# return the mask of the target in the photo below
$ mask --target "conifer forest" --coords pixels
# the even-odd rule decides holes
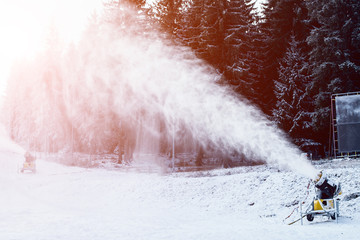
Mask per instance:
[[[134,151],[153,152],[172,155],[171,145],[176,144],[175,153],[191,152],[199,156],[207,152],[221,152],[222,147],[221,140],[213,140],[216,136],[201,137],[202,133],[184,118],[171,118],[183,110],[167,107],[166,92],[160,92],[146,83],[153,78],[166,79],[156,87],[166,86],[166,80],[174,77],[169,68],[177,69],[183,73],[192,70],[193,79],[184,75],[187,90],[174,84],[171,93],[176,95],[177,91],[190,90],[195,82],[197,71],[206,72],[213,81],[242,102],[257,109],[268,122],[278,127],[291,142],[302,148],[305,143],[319,144],[324,151],[324,157],[329,153],[331,94],[360,91],[360,0],[267,0],[260,5],[251,0],[161,0],[148,3],[144,0],[112,0],[105,2],[103,11],[93,14],[88,20],[87,26],[78,42],[69,44],[61,41],[55,29],[49,29],[45,48],[34,59],[18,60],[12,67],[4,100],[1,119],[13,140],[26,146],[32,151],[61,152],[79,152],[91,154],[126,154],[128,159]],[[236,149],[238,158],[245,158],[242,150]],[[164,113],[164,106],[168,109],[174,109],[174,113]],[[190,100],[181,98],[179,93],[178,101]],[[141,78],[141,85],[135,80]]]

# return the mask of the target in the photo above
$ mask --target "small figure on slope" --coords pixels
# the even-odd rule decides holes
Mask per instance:
[[[36,172],[36,167],[35,160],[36,160],[34,156],[31,155],[29,151],[27,151],[24,156],[25,160],[23,164],[23,168],[21,170],[22,173],[26,171],[30,171],[34,173]]]

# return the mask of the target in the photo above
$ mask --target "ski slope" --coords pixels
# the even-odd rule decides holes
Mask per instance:
[[[241,239],[358,239],[358,229],[360,221],[360,198],[341,202],[339,223],[320,217],[310,223],[305,220],[303,227],[299,223],[289,226],[282,222],[305,196],[308,179],[292,172],[280,171],[274,166],[243,167],[202,172],[164,174],[156,173],[139,173],[122,169],[88,169],[64,166],[51,162],[37,160],[37,174],[17,174],[18,165],[24,158],[18,153],[0,152],[0,220],[0,239],[33,240],[51,239],[72,240],[130,240],[141,239],[152,240],[169,239],[173,240],[194,239],[198,240]],[[343,197],[359,191],[360,182],[359,178],[360,168],[359,160],[342,161],[336,160],[328,163],[315,166],[319,169],[324,169],[334,180],[342,183]],[[297,218],[299,213],[295,212],[291,219]],[[311,191],[309,199],[314,195]]]

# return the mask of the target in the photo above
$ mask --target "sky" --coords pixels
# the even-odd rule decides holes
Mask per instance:
[[[9,74],[9,71],[13,61],[20,58],[33,58],[37,52],[41,51],[44,47],[44,38],[49,30],[50,26],[54,26],[58,32],[61,39],[65,42],[76,42],[79,38],[82,31],[86,25],[88,19],[94,11],[101,10],[103,0],[30,0],[1,0],[0,7],[0,31],[1,35],[0,42],[0,103],[5,90],[6,80]]]

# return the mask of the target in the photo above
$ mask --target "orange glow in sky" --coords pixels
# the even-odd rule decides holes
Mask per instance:
[[[55,28],[59,35],[60,40],[64,41],[64,43],[75,42],[79,39],[83,29],[86,25],[88,19],[93,12],[101,10],[103,0],[30,0],[2,0],[0,3],[0,30],[1,34],[0,43],[0,97],[3,94],[10,67],[15,59],[22,58],[32,58],[40,51],[44,49],[45,40],[51,26]]]
[[[4,94],[6,82],[12,64],[15,59],[24,58],[31,59],[40,51],[45,49],[45,40],[49,31],[50,27],[55,27],[60,39],[65,43],[76,42],[80,37],[83,30],[86,25],[90,15],[96,11],[100,13],[103,5],[107,0],[1,0],[0,3],[0,100],[1,105],[1,98]],[[262,2],[265,0],[260,0],[257,2]]]

